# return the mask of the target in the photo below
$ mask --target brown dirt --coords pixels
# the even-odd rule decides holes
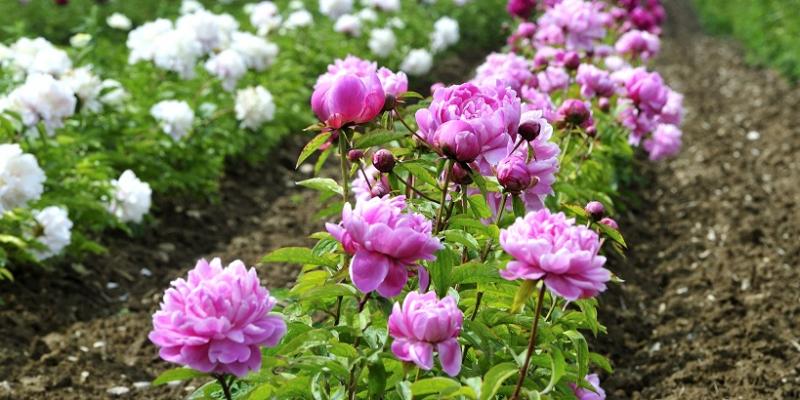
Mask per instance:
[[[88,260],[76,270],[68,263],[52,274],[35,269],[17,272],[17,283],[0,285],[4,305],[0,309],[0,399],[101,399],[113,397],[106,392],[110,388],[123,385],[131,390],[127,398],[148,399],[178,398],[188,393],[192,384],[135,390],[133,383],[150,381],[170,365],[159,360],[155,349],[146,338],[151,328],[150,317],[170,281],[185,274],[198,258],[220,256],[226,263],[238,258],[254,266],[264,254],[278,247],[308,244],[305,237],[320,226],[314,216],[317,209],[316,193],[296,188],[294,182],[308,177],[292,168],[300,147],[300,138],[289,139],[267,162],[260,166],[236,165],[229,168],[221,186],[221,199],[217,202],[206,201],[180,206],[169,199],[157,199],[156,223],[145,235],[133,239],[120,234],[103,240],[111,252]],[[259,274],[268,287],[287,287],[298,273],[292,266],[272,264],[268,267],[258,266]],[[152,276],[142,275],[142,268],[150,269]],[[107,286],[110,281],[119,285],[112,289]]]
[[[773,72],[750,68],[745,64],[740,47],[725,39],[708,37],[700,31],[688,1],[667,1],[669,19],[662,55],[656,66],[668,83],[684,93],[689,114],[684,126],[684,151],[676,160],[643,167],[647,183],[639,189],[643,202],[624,220],[624,229],[633,243],[628,262],[619,267],[626,282],[602,298],[609,333],[600,347],[611,355],[617,369],[604,385],[611,399],[800,399],[800,236],[800,115],[800,90]]]

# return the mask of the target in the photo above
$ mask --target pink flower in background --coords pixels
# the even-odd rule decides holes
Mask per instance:
[[[356,173],[356,177],[352,182],[352,191],[357,201],[367,200],[375,196],[371,192],[375,185],[379,183],[385,188],[389,189],[391,188],[387,175],[382,175],[373,165],[368,165],[362,172],[359,168]],[[380,180],[377,179],[380,175]]]
[[[591,98],[595,96],[606,97],[610,97],[614,95],[616,90],[616,86],[609,73],[590,64],[581,64],[577,72],[576,80],[581,86],[581,95],[586,98]]]
[[[492,53],[487,57],[485,62],[477,68],[476,75],[472,82],[478,85],[495,85],[499,80],[519,93],[520,89],[525,85],[536,85],[536,77],[532,71],[532,65],[530,61],[525,58],[513,53]]]
[[[656,72],[648,72],[643,68],[637,68],[628,76],[625,85],[627,96],[640,109],[651,114],[659,114],[666,103],[669,95],[669,91],[660,75]]]
[[[521,89],[521,97],[523,101],[522,110],[523,112],[532,111],[539,111],[546,120],[548,122],[552,123],[555,119],[555,107],[549,95],[531,87],[526,86]]]
[[[618,53],[628,55],[632,57],[638,57],[646,61],[656,56],[660,50],[660,39],[655,35],[646,31],[632,30],[622,35],[615,44],[615,48]]]
[[[556,120],[560,123],[575,127],[579,127],[586,128],[594,124],[591,107],[584,101],[576,99],[566,99],[556,111]]]
[[[544,280],[545,285],[555,294],[571,301],[595,296],[606,289],[605,283],[611,279],[611,273],[603,267],[607,258],[599,255],[600,243],[598,235],[593,231],[582,225],[575,225],[574,219],[567,219],[563,213],[552,214],[546,208],[528,214],[523,218],[518,218],[514,224],[500,232],[500,243],[503,249],[514,258],[500,274],[504,278],[508,280],[524,279],[529,280]]]
[[[540,90],[547,93],[550,93],[567,88],[569,84],[570,77],[566,70],[562,67],[553,66],[549,66],[546,70],[538,73],[537,77]]]
[[[385,100],[385,94],[374,64],[349,55],[345,60],[337,60],[328,67],[328,72],[319,77],[315,86],[311,101],[312,109],[319,119],[324,122],[332,129],[338,129],[349,123],[360,124],[368,122],[375,118],[382,110]]]
[[[514,16],[518,17],[522,19],[528,19],[536,5],[536,0],[509,0],[507,4],[507,9],[508,13]]]
[[[604,11],[605,5],[599,1],[569,0],[563,0],[546,11],[539,19],[538,23],[540,27],[550,27],[554,26],[560,28],[564,35],[567,49],[572,50],[582,50],[589,51],[593,49],[596,43],[602,41],[606,33],[606,27],[611,21],[611,16]]]
[[[423,294],[413,291],[408,293],[402,304],[395,303],[391,314],[388,320],[388,331],[394,340],[391,346],[392,351],[398,359],[408,362],[412,362],[422,369],[429,370],[433,368],[433,351],[437,351],[442,368],[449,376],[457,376],[461,369],[462,354],[458,339],[463,321],[463,314],[453,297],[447,295],[439,301],[434,291]]]
[[[375,290],[384,297],[393,297],[401,292],[409,277],[409,269],[417,268],[420,260],[434,261],[436,252],[442,248],[439,240],[431,235],[433,223],[420,214],[403,212],[406,207],[405,196],[394,197],[384,196],[358,201],[353,209],[349,203],[344,206],[341,223],[337,225],[328,223],[325,227],[331,235],[343,245],[345,251],[354,256],[350,265],[350,276],[356,288],[365,293]],[[422,281],[425,272],[420,266]]]
[[[408,90],[408,80],[407,75],[403,72],[399,72],[395,73],[387,68],[383,67],[376,72],[386,95],[391,95],[397,97],[407,92]]]
[[[627,128],[632,132],[629,138],[629,143],[635,146],[638,146],[642,138],[648,133],[653,131],[658,126],[657,116],[643,111],[635,107],[628,101],[622,101],[618,104],[622,105],[622,109],[618,116],[618,120]]]
[[[658,126],[653,133],[651,138],[645,140],[643,146],[648,153],[650,160],[657,161],[677,155],[680,151],[682,144],[681,137],[682,133],[676,126],[672,125],[663,124]]]
[[[227,373],[242,377],[250,371],[261,369],[261,346],[274,347],[286,333],[286,325],[281,316],[269,315],[276,302],[269,294],[268,290],[262,287],[254,268],[247,270],[244,264],[238,260],[223,268],[218,257],[209,262],[201,259],[189,273],[187,280],[177,278],[165,293],[160,310],[153,315],[153,329],[148,338],[160,348],[159,355],[166,361],[183,365],[207,373]]]
[[[564,44],[566,39],[565,37],[564,30],[559,26],[552,24],[545,24],[539,26],[534,36],[534,42],[537,47],[558,46]]]
[[[663,107],[659,116],[659,121],[664,124],[669,124],[678,126],[682,124],[684,113],[683,102],[684,96],[676,91],[669,90],[667,101],[664,107]]]
[[[453,120],[461,120],[470,124],[478,138],[481,153],[478,159],[484,159],[491,163],[496,163],[506,155],[507,144],[515,139],[520,117],[520,101],[515,92],[501,83],[493,85],[477,85],[470,83],[466,83],[436,90],[431,103],[427,108],[421,109],[416,112],[416,120],[419,127],[421,136],[429,143],[433,144],[436,130],[445,122]]]
[[[606,396],[605,391],[600,387],[599,382],[599,378],[597,374],[590,374],[586,376],[586,379],[589,383],[594,389],[594,391],[587,389],[581,388],[576,385],[572,383],[570,385],[577,400],[605,400]]]
[[[507,40],[507,44],[510,46],[512,51],[516,51],[522,48],[530,46],[530,41],[533,37],[536,32],[536,24],[529,22],[521,22],[518,26],[515,32],[510,35]]]

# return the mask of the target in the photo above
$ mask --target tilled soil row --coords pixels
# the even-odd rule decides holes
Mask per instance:
[[[747,67],[740,48],[728,40],[708,37],[701,32],[688,0],[667,1],[669,19],[661,56],[656,65],[669,84],[685,94],[688,113],[684,126],[684,151],[676,160],[643,167],[647,185],[639,188],[642,201],[624,221],[625,236],[633,241],[628,262],[614,266],[626,281],[601,298],[609,331],[600,346],[612,356],[617,370],[604,385],[613,399],[800,399],[800,174],[800,112],[800,90],[773,72]]]

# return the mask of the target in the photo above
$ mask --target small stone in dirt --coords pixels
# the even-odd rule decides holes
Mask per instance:
[[[71,362],[76,362],[78,361],[78,357],[74,356],[69,356],[68,355],[67,360]]]
[[[89,348],[85,346],[81,346],[80,345],[79,350],[83,352],[88,352],[89,350]]]
[[[106,288],[110,290],[111,290],[115,289],[119,287],[119,285],[118,283],[109,281],[108,283],[107,281]]]
[[[661,347],[661,343],[659,342],[657,342],[653,344],[649,350],[652,354],[653,353],[660,351]]]
[[[150,386],[150,382],[146,381],[139,381],[133,383],[133,387],[137,390],[140,390],[148,388]]]
[[[148,277],[152,276],[152,271],[147,268],[143,268],[140,270],[140,274],[143,276]]]
[[[118,386],[110,388],[107,391],[108,394],[114,396],[121,396],[126,394],[130,392],[130,389],[124,386]]]
[[[698,254],[698,256],[700,259],[704,259],[708,257],[711,253],[711,251],[710,250],[706,250]]]
[[[300,172],[304,174],[311,174],[313,171],[313,166],[309,164],[304,164],[300,166]]]
[[[659,314],[663,314],[666,310],[666,304],[664,303],[660,303],[658,311]]]
[[[82,371],[81,373],[79,382],[82,384],[86,381],[90,374],[88,371]]]
[[[747,139],[751,141],[754,141],[759,139],[760,137],[760,133],[756,131],[749,131],[746,136]]]
[[[107,344],[103,341],[95,341],[97,342],[93,343],[93,348],[100,348],[105,346]]]
[[[676,288],[676,292],[679,296],[680,295],[687,293],[689,291],[688,287],[681,287],[677,289]]]

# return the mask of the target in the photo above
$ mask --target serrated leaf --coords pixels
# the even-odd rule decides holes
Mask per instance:
[[[400,140],[408,137],[408,133],[395,131],[380,130],[376,131],[370,132],[357,138],[354,142],[354,147],[356,148],[363,149],[388,143],[396,140]]]
[[[261,259],[261,263],[280,262],[298,264],[304,265],[308,264],[332,267],[337,267],[337,261],[332,259],[321,257],[314,255],[312,250],[304,247],[288,247],[275,250]]]
[[[483,400],[495,399],[495,396],[502,386],[504,381],[519,371],[516,363],[506,362],[494,366],[485,374],[481,388],[481,392],[480,399]]]
[[[295,168],[299,167],[302,163],[324,144],[331,136],[331,132],[324,132],[319,134],[306,144],[302,150],[298,158]]]
[[[343,194],[343,189],[335,180],[328,178],[312,178],[297,182],[298,185],[310,188],[316,190],[324,192],[329,192],[341,195]]]
[[[205,376],[208,374],[188,368],[182,367],[172,368],[161,373],[152,383],[153,386],[157,386],[165,384],[169,382],[179,381],[183,381]]]

